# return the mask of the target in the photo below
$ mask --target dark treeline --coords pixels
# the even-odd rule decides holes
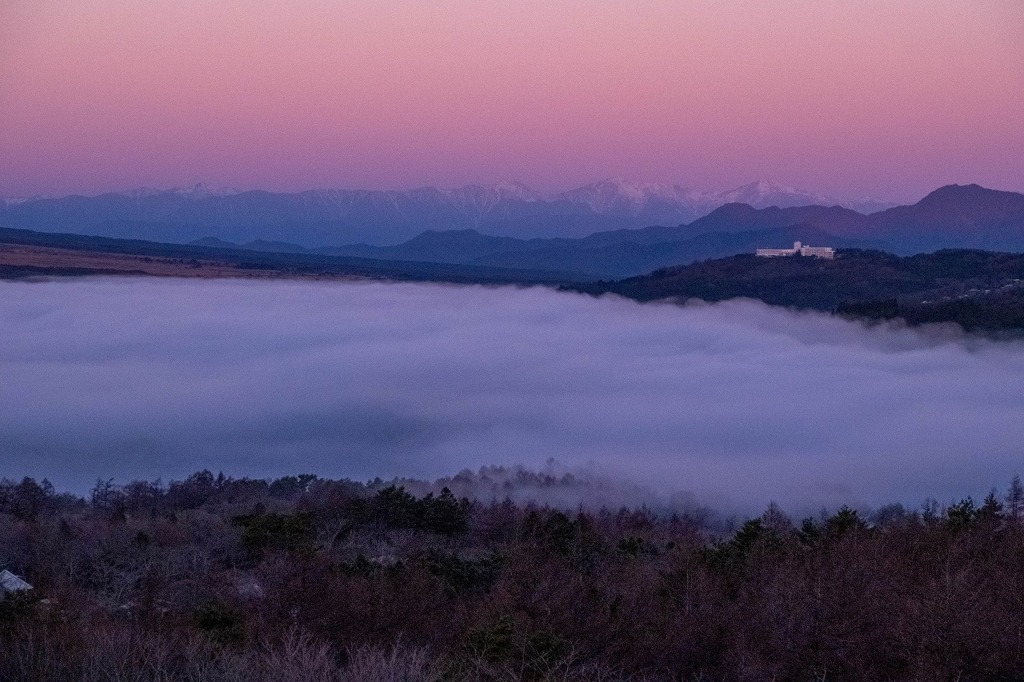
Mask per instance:
[[[7,244],[65,249],[90,253],[116,254],[164,259],[185,266],[197,266],[203,262],[228,265],[244,270],[269,270],[283,276],[353,276],[404,281],[497,284],[558,284],[580,280],[581,276],[576,274],[445,263],[381,260],[370,258],[299,253],[286,253],[210,247],[188,244],[173,244],[134,239],[122,239],[74,234],[44,232],[0,227],[0,244]],[[19,279],[43,276],[119,275],[130,274],[122,270],[100,270],[84,267],[58,267],[22,265],[0,265],[0,279]]]
[[[1020,680],[1024,675],[1024,488],[1016,477],[1007,492],[941,507],[933,501],[912,512],[894,504],[867,515],[847,508],[795,522],[774,505],[729,533],[710,528],[699,515],[658,515],[645,508],[568,511],[529,503],[470,501],[447,490],[415,496],[402,486],[294,476],[270,481],[226,478],[203,471],[178,482],[98,483],[87,498],[58,493],[44,480],[0,481],[0,566],[26,578],[35,588],[0,600],[0,679],[11,680],[904,680]]]
[[[781,258],[760,258],[748,254],[658,270],[650,274],[617,281],[578,285],[566,288],[593,294],[614,293],[643,302],[663,299],[719,301],[740,297],[753,298],[772,305],[836,312],[850,317],[870,319],[903,319],[910,325],[948,322],[957,323],[968,331],[991,332],[1024,330],[1024,254],[965,250],[945,250],[905,257],[872,250],[842,249],[834,260],[801,257]]]
[[[842,304],[836,308],[837,314],[856,319],[885,320],[901,319],[910,325],[945,323],[956,323],[967,332],[1011,333],[1018,338],[1024,330],[1024,289],[1015,289],[1010,291],[972,295],[968,294],[947,300],[927,301],[902,301],[898,299],[886,299]]]

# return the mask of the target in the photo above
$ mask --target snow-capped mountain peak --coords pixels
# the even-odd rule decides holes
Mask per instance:
[[[477,220],[487,214],[510,202],[534,202],[542,200],[542,195],[525,185],[518,182],[507,181],[489,185],[469,185],[457,188],[439,190],[434,188],[426,188],[418,191],[429,193],[437,193],[460,212]]]
[[[52,224],[54,211],[62,211],[68,224],[77,219],[89,231],[108,225],[168,225],[168,233],[147,226],[145,234],[173,241],[200,229],[193,237],[217,236],[233,241],[269,238],[284,242],[292,238],[289,229],[276,232],[256,226],[280,223],[313,226],[307,243],[328,246],[346,242],[397,243],[426,230],[477,229],[485,233],[522,237],[579,236],[604,230],[688,224],[727,203],[740,202],[759,208],[838,204],[866,214],[888,207],[880,202],[844,202],[762,180],[723,192],[705,192],[676,185],[634,181],[613,177],[560,193],[542,194],[516,181],[471,185],[448,189],[425,187],[408,190],[311,190],[300,192],[245,192],[201,183],[173,189],[143,188],[91,197],[73,196],[39,201],[40,197],[2,201],[0,209],[8,226],[31,229]],[[139,236],[136,232],[117,233],[112,227],[105,236]]]
[[[30,202],[44,200],[52,198],[50,195],[34,195],[33,196],[11,197],[6,197],[0,198],[0,203],[10,207]]]
[[[493,189],[508,198],[512,198],[524,201],[538,201],[543,199],[543,195],[523,183],[516,181],[507,180],[494,184]]]
[[[700,200],[702,193],[674,185],[654,183],[633,182],[617,177],[613,177],[558,194],[553,198],[574,203],[585,204],[596,213],[627,209],[640,212],[651,200],[659,200],[663,202],[688,208],[695,202]]]
[[[768,180],[762,179],[718,194],[716,198],[720,203],[745,203],[760,209],[770,206],[786,207],[816,204],[830,205],[837,202],[818,194],[790,187],[780,186]]]
[[[220,187],[204,183],[197,183],[193,185],[164,189],[148,187],[142,187],[108,194],[132,199],[142,199],[164,195],[173,195],[187,199],[202,199],[214,197],[225,197],[242,193],[242,190],[232,188]]]
[[[779,185],[768,180],[762,179],[713,196],[713,202],[720,205],[728,203],[745,203],[757,208],[765,208],[773,206],[781,208],[812,205],[831,206],[839,206],[863,213],[870,213],[890,208],[896,204],[870,198],[845,200],[801,189]]]
[[[533,201],[541,199],[542,195],[531,188],[522,183],[511,181],[505,181],[488,185],[480,185],[474,184],[456,188],[440,190],[443,195],[453,198],[468,197],[486,197],[496,200],[512,200]]]
[[[171,190],[164,190],[148,187],[140,187],[122,191],[106,193],[106,196],[115,196],[133,199],[143,199],[155,196],[169,192]],[[98,196],[104,196],[103,194]]]
[[[169,191],[180,196],[197,199],[230,196],[242,193],[242,190],[232,188],[216,186],[205,183],[197,183],[190,186],[174,188]]]

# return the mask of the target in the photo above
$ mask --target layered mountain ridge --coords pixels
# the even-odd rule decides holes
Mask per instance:
[[[138,192],[4,205],[0,225],[112,237],[195,244],[215,248],[527,270],[557,271],[597,279],[631,277],[660,268],[755,251],[762,246],[787,246],[795,241],[839,248],[871,248],[907,255],[945,248],[969,248],[996,251],[1024,251],[1024,195],[969,185],[940,187],[915,204],[866,214],[838,205],[753,206],[747,203],[727,203],[690,222],[670,220],[635,226],[658,211],[679,213],[682,201],[694,198],[683,189],[608,181],[583,188],[553,202],[516,183],[445,190],[427,188],[404,193],[315,190],[292,195],[218,190],[200,186],[177,192]],[[347,224],[328,218],[332,215],[349,218],[399,216],[418,229],[413,236],[384,245],[366,240],[345,244]],[[529,236],[559,223],[573,225],[569,236]],[[735,191],[755,195],[767,203],[771,188],[762,182]],[[44,224],[26,227],[17,221],[28,216]],[[123,207],[134,206],[136,220]]]
[[[729,203],[688,224],[602,231],[581,238],[521,239],[483,234],[475,229],[428,231],[393,247],[361,244],[313,249],[309,253],[390,260],[419,261],[507,268],[576,272],[596,278],[630,277],[660,268],[755,251],[763,246],[787,246],[795,241],[839,248],[879,249],[905,255],[945,248],[971,248],[998,251],[1024,251],[1024,195],[985,189],[975,185],[939,188],[916,204],[866,215],[838,206],[811,206],[755,208],[747,204]],[[270,246],[261,241],[226,246],[260,250],[303,250],[298,244]]]
[[[295,193],[237,190],[200,184],[171,190],[140,189],[88,197],[75,195],[58,198],[38,197],[0,200],[0,223],[11,227],[183,243],[210,236],[233,242],[259,240],[284,241],[311,248],[358,242],[381,246],[406,241],[425,231],[475,229],[488,234],[520,238],[584,237],[595,232],[692,222],[724,204],[741,201],[758,208],[773,206],[787,207],[819,203],[844,204],[818,195],[761,181],[720,193],[612,178],[560,193],[546,195],[514,182],[446,189],[427,187],[405,191],[316,189]],[[851,208],[885,209],[889,204],[868,201],[844,203]]]

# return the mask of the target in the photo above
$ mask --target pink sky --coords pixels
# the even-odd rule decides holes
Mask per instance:
[[[0,196],[102,192],[141,186],[170,187],[202,182],[244,188],[295,190],[316,187],[401,188],[517,179],[543,190],[560,190],[612,175],[717,190],[760,178],[841,196],[913,200],[941,184],[975,182],[997,188],[1024,191],[1024,4],[1019,0],[632,0],[361,0],[0,0]]]

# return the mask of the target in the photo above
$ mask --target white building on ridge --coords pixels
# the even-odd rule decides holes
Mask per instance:
[[[769,257],[792,256],[796,255],[805,256],[810,256],[827,259],[835,259],[835,251],[833,247],[817,247],[805,246],[799,241],[795,241],[792,249],[757,248],[756,255],[762,257]]]

